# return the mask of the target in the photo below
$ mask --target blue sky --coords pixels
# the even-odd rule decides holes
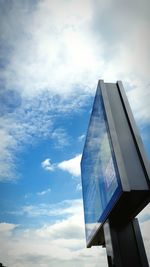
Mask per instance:
[[[98,79],[103,79],[107,82],[114,82],[122,80],[142,138],[148,158],[150,159],[150,82],[149,78],[150,60],[149,46],[150,48],[149,28],[150,24],[148,0],[141,1],[83,0],[81,4],[80,0],[25,0],[0,0],[0,133],[0,244],[2,248],[0,252],[0,261],[8,267],[24,267],[28,266],[53,267],[73,267],[79,264],[84,267],[98,267],[101,262],[101,267],[107,267],[105,248],[96,248],[86,249],[84,227],[82,196],[80,173],[80,161]],[[147,252],[150,261],[150,244],[149,229],[150,211],[148,205],[139,216],[141,228]]]

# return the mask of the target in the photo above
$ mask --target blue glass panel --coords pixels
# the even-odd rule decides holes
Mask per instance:
[[[111,142],[108,127],[107,121],[100,89],[98,88],[96,94],[91,117],[86,140],[81,163],[82,183],[83,196],[84,208],[85,220],[86,238],[88,243],[98,228],[106,219],[109,213],[113,207],[120,195],[122,191],[116,163],[114,153]]]

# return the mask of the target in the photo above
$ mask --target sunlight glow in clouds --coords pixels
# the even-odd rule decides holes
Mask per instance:
[[[44,1],[38,3],[38,6],[31,16],[25,13],[16,18],[16,27],[18,23],[24,32],[23,40],[11,40],[14,50],[14,52],[7,70],[6,75],[10,75],[12,79],[9,79],[10,85],[16,88],[20,87],[23,95],[33,96],[46,89],[50,90],[52,94],[67,94],[71,92],[75,84],[83,84],[83,81],[86,77],[86,85],[90,86],[90,79],[93,81],[98,78],[97,73],[93,73],[100,68],[102,61],[97,61],[95,51],[97,46],[89,36],[86,26],[91,17],[91,1],[83,1],[83,6],[77,1],[66,2],[64,1]],[[15,16],[16,10],[12,10],[10,14]],[[9,23],[11,23],[11,15],[8,18]],[[93,70],[91,73],[91,67]]]
[[[118,2],[108,1],[105,2],[88,0],[84,1],[55,1],[46,0],[34,2],[30,12],[30,8],[29,1],[27,4],[14,2],[10,8],[6,6],[1,14],[2,48],[4,65],[0,75],[2,83],[8,90],[12,90],[19,100],[20,106],[16,108],[20,117],[13,114],[6,115],[0,122],[2,126],[0,132],[2,143],[1,141],[2,159],[1,176],[0,180],[15,180],[16,173],[15,168],[15,161],[14,148],[20,150],[20,143],[25,143],[27,139],[22,137],[29,137],[38,130],[43,129],[42,135],[47,132],[46,125],[54,122],[52,118],[49,114],[53,108],[53,101],[47,110],[48,102],[42,112],[43,115],[39,118],[35,114],[38,111],[34,109],[35,102],[39,98],[45,100],[42,94],[46,92],[57,99],[57,106],[61,109],[65,108],[71,100],[70,96],[74,96],[74,101],[84,94],[85,96],[80,105],[84,105],[87,98],[95,90],[99,77],[112,82],[119,79],[126,82],[125,88],[129,89],[128,94],[137,119],[142,123],[148,123],[150,120],[150,84],[149,77],[150,61],[148,60],[150,55],[149,48],[150,41],[149,34],[149,28],[150,20],[147,10],[149,10],[149,2],[146,0],[142,4],[133,0],[132,4],[128,1],[122,7]],[[28,113],[24,116],[23,111],[27,102],[27,98],[30,103]],[[51,131],[51,138],[57,138],[57,132]],[[28,119],[23,123],[21,122],[28,114]],[[8,125],[13,125],[13,134]],[[41,127],[37,127],[37,117]],[[7,44],[7,48],[3,49],[3,44]],[[31,117],[36,116],[36,120]],[[32,118],[32,125],[30,122]]]

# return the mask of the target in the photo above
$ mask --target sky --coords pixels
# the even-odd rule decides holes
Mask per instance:
[[[0,262],[9,267],[37,267],[75,267],[79,265],[83,267],[107,267],[105,248],[97,247],[86,249],[81,181],[80,172],[80,162],[98,79],[102,79],[106,82],[122,81],[126,92],[149,160],[150,160],[150,81],[149,75],[150,65],[150,36],[149,32],[150,24],[149,12],[150,8],[150,0],[120,0],[60,0],[0,0],[0,204]],[[148,205],[138,216],[148,258],[150,263],[150,237],[149,233],[150,217],[150,209]]]

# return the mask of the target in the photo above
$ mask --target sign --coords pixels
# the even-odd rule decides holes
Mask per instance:
[[[97,230],[101,224],[105,221],[110,211],[119,197],[122,191],[118,172],[113,149],[110,138],[103,102],[102,96],[100,91],[98,87],[96,94],[91,117],[87,136],[81,163],[82,183],[83,192],[84,208],[85,219],[86,239],[88,243],[93,235]]]
[[[150,166],[146,156],[140,135],[137,128],[126,96],[121,82],[113,83],[104,83],[103,81],[99,81],[94,102],[86,139],[81,162],[81,171],[83,198],[85,221],[86,239],[88,248],[89,246],[103,244],[104,241],[103,226],[106,220],[110,219],[118,223],[133,219],[150,201]]]

